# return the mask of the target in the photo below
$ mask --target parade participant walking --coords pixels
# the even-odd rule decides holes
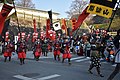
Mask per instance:
[[[71,57],[70,50],[70,44],[67,38],[64,39],[66,40],[62,43],[62,47],[63,53],[62,51],[63,55],[62,58],[63,56],[62,63],[64,63],[64,61],[67,57],[69,65],[71,65],[71,60],[70,62]]]
[[[58,60],[59,62],[60,60],[60,44],[58,40],[56,40],[54,44],[54,57],[55,61],[57,56]]]
[[[34,45],[34,52],[33,50],[34,57],[36,60],[37,62],[39,60],[39,56],[40,57],[42,52],[40,39],[38,38]]]
[[[96,71],[97,69],[98,75],[101,77],[105,77],[101,74],[100,69],[101,63],[100,62],[100,58],[99,51],[97,49],[96,45],[92,46],[91,47],[91,51],[92,49],[91,54],[91,63],[88,71],[92,74],[93,74],[91,70],[95,67],[96,67]]]
[[[114,70],[107,80],[113,80],[113,79],[116,75],[116,74],[120,72],[120,28],[117,32],[117,34],[114,39],[113,42],[115,46],[116,50],[116,52],[115,56],[116,54],[115,59],[115,63],[117,64]]]
[[[9,38],[7,43],[6,41],[5,47],[4,56],[5,57],[4,62],[6,62],[7,58],[8,57],[9,57],[9,61],[11,61],[12,52],[14,51],[14,45],[10,40]]]
[[[47,40],[43,40],[45,41],[42,41],[42,45],[41,50],[42,48],[42,54],[45,56],[47,56],[48,50],[48,44]]]
[[[90,57],[91,45],[88,41],[87,41],[85,45],[85,51],[86,57]]]
[[[49,39],[48,38],[48,42],[47,46],[49,47],[47,47],[49,52],[52,52],[53,41]]]
[[[26,43],[24,39],[22,38],[18,43],[18,57],[20,60],[20,65],[25,64],[24,59],[25,61],[26,55]]]

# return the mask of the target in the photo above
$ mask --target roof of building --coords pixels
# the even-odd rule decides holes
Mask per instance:
[[[39,12],[43,12],[47,13],[49,11],[43,10],[42,10],[30,8],[18,6],[15,7],[19,9],[20,8],[28,10],[31,10]],[[58,12],[52,12],[53,14],[60,15]],[[0,7],[4,4],[2,4],[0,3]],[[2,8],[0,8],[0,9],[1,9]]]
[[[30,10],[32,10],[40,12],[47,12],[45,13],[49,12],[45,10],[41,10],[32,8],[22,7],[18,6],[15,8],[20,8]],[[60,15],[60,14],[56,12],[51,12],[54,14]]]

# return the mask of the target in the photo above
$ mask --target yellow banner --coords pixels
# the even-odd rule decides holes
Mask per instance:
[[[113,36],[117,35],[117,32],[108,32],[108,34]]]
[[[90,3],[87,9],[87,12],[92,14],[96,14],[100,16],[107,17],[105,18],[110,18],[111,17],[113,8],[108,7],[101,5],[93,3]]]

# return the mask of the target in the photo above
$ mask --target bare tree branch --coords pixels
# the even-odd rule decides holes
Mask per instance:
[[[16,1],[16,5],[19,6],[30,8],[35,8],[35,4],[33,4],[32,0],[14,0]]]
[[[82,0],[76,0],[72,1],[72,3],[70,7],[70,10],[65,12],[67,13],[69,18],[71,18],[73,15],[80,14],[87,5],[88,3],[88,1]]]

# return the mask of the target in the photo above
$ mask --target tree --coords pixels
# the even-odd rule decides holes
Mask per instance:
[[[35,4],[33,4],[32,0],[14,0],[16,1],[16,5],[19,6],[30,8],[35,8]]]
[[[73,0],[71,6],[70,5],[70,10],[65,12],[67,13],[69,18],[70,18],[75,15],[79,16],[77,15],[81,13],[82,13],[83,9],[87,6],[88,2],[87,0]]]
[[[98,15],[97,15],[95,16],[94,16],[92,20],[93,20],[93,24],[99,24],[108,23],[109,21],[110,20],[106,18]]]

